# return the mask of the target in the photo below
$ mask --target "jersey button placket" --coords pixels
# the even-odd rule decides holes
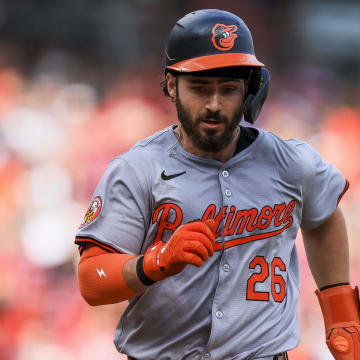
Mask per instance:
[[[227,170],[223,170],[222,172],[222,176],[225,178],[227,178],[229,176],[229,172]]]
[[[222,319],[224,316],[223,312],[219,310],[217,311],[216,311],[215,315],[218,319]]]
[[[227,312],[228,304],[223,298],[220,288],[225,290],[228,287],[230,266],[226,260],[226,252],[222,252],[220,257],[219,268],[220,271],[218,279],[218,283],[213,303],[212,314],[212,329],[210,338],[206,350],[210,350],[217,347],[217,343],[218,341],[213,334],[217,334],[226,330],[227,323],[225,320],[225,316],[223,311]],[[232,192],[230,188],[233,184],[229,182],[231,171],[223,169],[221,169],[218,173],[219,180],[221,188],[222,200],[221,209],[230,209],[232,205],[231,201]],[[225,219],[222,219],[221,224],[221,239],[223,243],[225,239],[223,227],[225,226]],[[212,354],[213,359],[216,354]]]

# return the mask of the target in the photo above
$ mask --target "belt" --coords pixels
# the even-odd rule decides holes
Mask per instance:
[[[283,353],[278,354],[272,357],[271,356],[267,358],[261,359],[262,360],[268,360],[266,359],[273,360],[289,360],[289,358],[287,354],[287,352],[283,352]]]
[[[283,352],[283,353],[275,355],[276,356],[270,357],[272,356],[265,358],[260,359],[262,360],[289,360],[287,353],[288,352]],[[128,360],[136,360],[135,358],[129,357],[128,356]]]
[[[283,353],[276,355],[273,357],[273,360],[289,360],[289,358],[287,352],[283,352]]]
[[[273,356],[269,356],[264,358],[256,358],[256,360],[289,360],[289,358],[287,354],[287,352],[284,352]]]

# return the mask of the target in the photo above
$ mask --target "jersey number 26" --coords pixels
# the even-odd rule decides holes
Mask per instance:
[[[257,265],[261,268],[259,273],[253,273],[250,277],[247,282],[247,300],[265,301],[269,301],[269,292],[257,291],[256,292],[255,287],[256,283],[263,283],[269,276],[269,265],[263,256],[257,256],[250,262],[249,267],[251,269],[255,269]],[[274,257],[272,261],[270,266],[271,270],[271,293],[274,301],[278,302],[282,302],[286,294],[286,284],[284,279],[282,276],[275,273],[277,267],[281,271],[286,271],[286,266],[283,262],[280,257]]]

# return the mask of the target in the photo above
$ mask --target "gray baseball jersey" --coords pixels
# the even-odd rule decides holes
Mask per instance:
[[[189,265],[180,273],[152,285],[142,294],[131,300],[117,327],[114,341],[118,351],[138,359],[155,360],[194,359],[255,359],[273,355],[296,347],[299,341],[297,306],[299,291],[299,268],[295,240],[299,227],[314,228],[326,220],[334,211],[341,196],[347,189],[348,183],[334,166],[324,161],[312,147],[298,140],[285,141],[271,133],[260,130],[254,143],[224,163],[211,159],[199,157],[185,151],[173,133],[172,126],[138,143],[128,152],[112,160],[94,193],[94,197],[77,236],[76,244],[94,243],[109,251],[132,254],[144,254],[147,248],[158,241],[166,242],[178,226],[191,221],[214,218],[217,224],[215,254],[199,268]]]

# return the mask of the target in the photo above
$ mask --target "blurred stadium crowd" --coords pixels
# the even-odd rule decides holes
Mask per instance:
[[[73,52],[60,46],[45,49],[24,68],[24,61],[16,61],[20,45],[0,44],[0,307],[0,360],[24,360],[127,359],[116,352],[112,342],[115,326],[127,303],[91,308],[85,303],[78,292],[76,274],[78,254],[73,242],[76,231],[88,206],[93,191],[108,163],[113,157],[127,150],[138,140],[177,121],[173,104],[163,96],[159,84],[162,79],[161,67],[136,71],[130,68],[114,73],[107,86],[99,86],[92,74],[100,69],[89,65],[84,56],[79,60]],[[272,76],[270,95],[256,125],[286,138],[295,137],[309,142],[329,161],[339,168],[350,182],[350,188],[340,204],[346,216],[350,241],[352,282],[360,284],[360,114],[359,87],[352,87],[353,78],[345,78],[329,66],[323,67],[303,61],[283,69],[269,67]],[[332,358],[324,343],[324,332],[321,314],[314,292],[315,288],[307,263],[300,235],[298,241],[302,278],[299,313],[302,335],[300,346],[289,355],[292,360],[323,360]],[[258,58],[265,62],[272,57],[270,49]],[[173,20],[186,13],[186,9],[182,9]],[[87,66],[86,76],[81,70],[82,65]],[[197,1],[195,7],[204,7]]]

